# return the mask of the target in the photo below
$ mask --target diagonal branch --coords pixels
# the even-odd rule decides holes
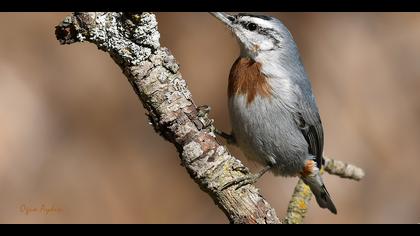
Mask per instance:
[[[275,211],[259,193],[258,189],[252,185],[248,185],[236,190],[234,186],[221,191],[221,187],[229,181],[249,174],[248,169],[242,165],[240,161],[230,155],[226,148],[218,143],[211,129],[204,128],[211,123],[207,116],[199,116],[185,81],[179,72],[179,67],[174,58],[166,48],[160,47],[159,38],[155,16],[150,13],[123,13],[107,12],[101,13],[90,12],[88,13],[76,13],[72,16],[66,18],[56,29],[56,35],[61,44],[68,44],[85,41],[96,44],[100,49],[109,53],[114,60],[120,67],[140,99],[148,114],[154,129],[167,140],[175,145],[179,153],[182,164],[200,187],[210,195],[232,223],[280,223]]]
[[[218,207],[222,209],[231,223],[281,223],[274,210],[264,198],[259,194],[259,190],[253,185],[247,185],[237,189],[233,186],[222,190],[223,186],[232,180],[250,175],[249,170],[230,154],[226,148],[218,143],[215,137],[211,120],[197,108],[187,87],[179,71],[179,67],[169,50],[160,46],[157,24],[154,14],[149,13],[87,12],[85,13],[75,13],[71,16],[67,17],[57,26],[55,31],[57,38],[61,44],[69,44],[86,41],[95,44],[101,50],[107,52],[120,67],[148,113],[148,117],[156,132],[173,144],[177,148],[182,164],[202,190],[210,195]],[[334,168],[339,161],[330,161],[327,170],[344,178],[351,172],[346,164],[343,168]],[[305,188],[298,183],[294,195],[298,196]],[[299,213],[302,220],[307,209]],[[292,205],[295,198],[292,198],[290,212],[294,212]],[[304,199],[305,205],[309,201],[311,194],[309,190],[309,199]],[[301,223],[302,221],[293,222],[285,220],[286,223]]]

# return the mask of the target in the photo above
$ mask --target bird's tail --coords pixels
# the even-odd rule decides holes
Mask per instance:
[[[319,173],[314,174],[305,176],[301,176],[301,178],[310,188],[315,197],[318,204],[321,208],[326,208],[330,210],[333,214],[337,214],[337,211],[335,206],[331,199],[331,198],[327,190]]]

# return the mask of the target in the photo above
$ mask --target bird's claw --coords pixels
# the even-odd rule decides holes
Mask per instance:
[[[234,185],[236,185],[235,190],[236,190],[246,185],[253,184],[257,181],[260,176],[255,174],[249,174],[247,175],[230,181],[224,185],[223,186],[221,189],[222,191]]]
[[[194,122],[198,128],[199,130],[206,129],[210,130],[210,132],[214,133],[226,139],[227,143],[230,144],[236,144],[236,142],[235,138],[232,134],[228,134],[215,128],[213,124],[214,124],[214,119],[210,119],[209,116],[210,110],[211,112],[211,107],[207,105],[197,106],[197,115],[198,119]]]
[[[238,166],[233,168],[234,171],[238,171],[244,174],[249,174],[249,169],[246,167],[242,165]]]
[[[197,108],[197,114],[199,117],[203,117],[209,114],[211,110],[211,107],[207,105],[203,105],[198,107]]]
[[[198,128],[199,130],[206,129],[210,129],[211,132],[213,132],[215,128],[213,127],[214,120],[209,118],[209,112],[211,111],[211,107],[207,105],[204,105],[197,107],[197,118],[198,116],[197,122],[194,122]]]
[[[238,178],[235,179],[225,184],[221,189],[222,191],[225,189],[234,185],[237,185],[235,189],[236,190],[243,186],[250,184],[253,184],[262,176],[273,167],[270,165],[268,165],[258,172],[259,173],[253,174],[249,173],[248,169],[245,167],[238,166],[233,170],[237,170],[245,174],[245,176]]]
[[[226,139],[227,143],[230,144],[236,144],[236,140],[234,136],[232,134],[228,134],[215,128],[214,132],[218,135],[225,139]]]

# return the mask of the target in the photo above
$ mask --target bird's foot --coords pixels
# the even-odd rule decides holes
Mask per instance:
[[[216,134],[220,136],[226,140],[228,144],[236,144],[236,142],[235,138],[233,134],[229,134],[219,130],[216,128],[215,127],[214,131]]]
[[[207,116],[210,112],[211,111],[211,107],[207,105],[201,105],[203,106],[198,106],[197,109],[197,114],[199,117],[203,117]]]
[[[243,186],[256,183],[259,178],[264,175],[267,171],[271,169],[271,166],[266,166],[264,169],[259,172],[255,174],[252,174],[250,173],[242,177],[230,181],[224,185],[223,186],[221,189],[221,191],[222,191],[236,184],[235,191]]]
[[[233,135],[222,131],[214,127],[214,119],[210,119],[209,116],[210,110],[211,112],[211,107],[207,105],[197,106],[197,112],[198,122],[195,122],[197,127],[201,130],[206,129],[210,130],[210,132],[214,132],[215,134],[220,136],[226,140],[228,144],[233,144],[237,143]]]
[[[204,105],[197,107],[197,115],[198,119],[197,122],[194,122],[199,130],[205,129],[209,129],[212,132],[216,131],[215,130],[214,125],[213,127],[214,120],[209,118],[209,114],[211,110],[211,107],[207,105]]]
[[[258,180],[259,176],[255,174],[248,174],[248,175],[235,179],[225,184],[221,189],[222,191],[234,185],[236,185],[235,190],[239,189],[241,187],[249,184],[253,184]]]

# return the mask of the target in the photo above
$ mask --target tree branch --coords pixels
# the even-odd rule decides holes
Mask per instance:
[[[282,220],[282,223],[287,224],[298,224],[303,223],[304,218],[307,212],[309,201],[310,201],[312,197],[312,193],[308,185],[307,185],[301,180],[299,180],[295,188],[288,206],[286,217]]]
[[[217,205],[226,215],[231,223],[280,223],[275,211],[263,197],[259,194],[259,190],[253,185],[247,185],[238,189],[234,186],[221,190],[224,185],[233,180],[250,174],[249,170],[238,160],[229,154],[228,150],[217,142],[213,130],[212,122],[206,114],[202,114],[194,103],[190,92],[181,76],[178,65],[168,49],[161,47],[159,41],[160,35],[157,28],[157,23],[154,15],[150,13],[87,12],[85,13],[75,13],[71,16],[67,17],[57,26],[55,31],[57,38],[61,44],[69,44],[86,41],[95,44],[101,50],[107,52],[120,67],[148,113],[148,117],[156,132],[175,145],[179,153],[182,164],[201,189],[209,194]],[[328,170],[332,173],[345,177],[351,172],[353,176],[360,176],[347,165],[339,168],[333,167],[342,162],[330,160]],[[294,203],[300,201],[297,195],[291,199],[290,214],[297,211]],[[298,183],[294,195],[307,190]],[[310,198],[310,190],[309,197],[302,200],[306,205]],[[299,214],[303,220],[306,209]],[[285,220],[286,223],[295,223],[291,220]]]
[[[150,13],[117,13],[113,12],[99,13],[76,13],[72,16],[65,19],[56,29],[56,35],[61,44],[69,44],[77,42],[86,41],[93,43],[100,49],[109,53],[114,60],[120,67],[140,99],[148,113],[151,122],[156,132],[175,145],[180,155],[182,165],[186,168],[190,175],[199,185],[201,189],[207,192],[224,212],[232,223],[279,223],[275,211],[253,185],[248,185],[236,190],[234,186],[221,191],[221,187],[227,182],[245,175],[249,174],[248,169],[238,160],[229,154],[226,148],[218,143],[211,129],[205,129],[206,125],[211,123],[208,117],[199,117],[190,92],[187,87],[179,72],[179,67],[174,58],[166,48],[160,47],[159,38],[155,16]]]
[[[324,167],[325,171],[329,173],[329,174],[336,175],[342,178],[346,178],[351,179],[358,181],[362,179],[365,175],[364,171],[360,168],[356,166],[340,161],[327,158],[324,157],[325,161],[325,165]]]

